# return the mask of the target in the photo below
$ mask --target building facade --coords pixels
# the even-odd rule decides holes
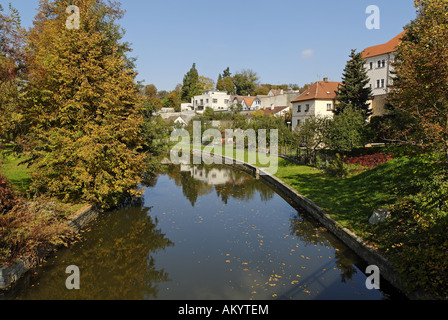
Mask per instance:
[[[392,75],[393,69],[393,63],[395,59],[395,52],[400,40],[404,33],[403,32],[388,42],[387,43],[367,48],[362,52],[362,56],[366,60],[365,67],[370,80],[369,85],[372,90],[372,104],[373,116],[379,116],[383,115],[387,112],[385,108],[387,101],[387,97],[390,91],[390,87],[393,83]]]
[[[306,121],[310,117],[332,117],[336,102],[336,92],[341,82],[328,81],[328,79],[324,79],[323,81],[319,81],[315,83],[307,90],[297,98],[291,101],[292,105],[292,129],[295,129]]]
[[[198,112],[202,112],[206,110],[207,107],[211,108],[215,111],[227,111],[231,103],[231,96],[225,92],[217,91],[205,91],[202,95],[193,97],[191,103],[193,109]]]

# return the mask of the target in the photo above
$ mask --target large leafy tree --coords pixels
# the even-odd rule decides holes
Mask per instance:
[[[31,57],[28,75],[27,102],[24,115],[32,128],[30,135],[35,143],[31,155],[35,168],[32,185],[35,191],[48,193],[66,199],[81,199],[107,207],[117,205],[125,194],[139,196],[137,186],[141,179],[145,154],[141,153],[141,142],[140,133],[142,122],[141,99],[135,79],[132,60],[127,58],[128,44],[120,42],[123,34],[116,22],[124,14],[116,4],[105,3],[101,0],[55,1],[41,0],[39,11],[29,37]],[[80,29],[66,29],[66,8],[71,4],[79,6],[81,20]]]
[[[362,53],[356,53],[356,50],[351,50],[350,59],[347,63],[343,73],[342,84],[338,89],[336,98],[337,102],[334,113],[337,115],[341,113],[345,108],[349,107],[357,109],[363,112],[366,119],[372,114],[372,112],[369,101],[372,94],[372,89],[368,86],[369,80],[366,69],[364,68],[365,60],[362,56]]]
[[[391,94],[390,101],[395,110],[402,118],[407,120],[406,128],[398,133],[398,139],[436,151],[443,151],[448,160],[448,28],[448,0],[417,0],[414,5],[419,9],[417,19],[408,25],[397,49],[394,83]]]
[[[24,133],[23,119],[20,110],[21,93],[24,83],[23,75],[26,57],[25,44],[26,32],[21,26],[21,21],[17,10],[10,5],[9,8],[9,13],[4,12],[3,8],[0,4],[0,139],[6,139],[11,142]]]
[[[254,95],[257,87],[259,78],[257,74],[257,73],[252,70],[248,69],[241,71],[234,75],[233,80],[236,95]]]
[[[347,107],[338,115],[334,116],[333,120],[328,122],[325,138],[327,139],[326,143],[329,148],[340,153],[346,153],[350,152],[356,148],[364,147],[367,139],[367,127],[365,123],[365,113],[358,109],[351,107]]]

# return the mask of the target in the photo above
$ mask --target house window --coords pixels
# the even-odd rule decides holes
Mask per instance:
[[[381,81],[381,88],[384,88],[385,86],[385,81],[383,78]]]
[[[297,121],[297,126],[299,126],[301,122],[301,120],[299,118]]]
[[[215,104],[218,103],[218,99],[213,99],[213,103]]]
[[[327,111],[332,111],[332,104],[330,103],[328,104],[327,105]]]
[[[310,108],[310,106],[311,105],[307,104],[305,110],[305,112],[309,112]]]
[[[206,103],[208,104],[209,103],[209,99],[206,99]]]
[[[377,88],[380,88],[380,80],[377,80]]]
[[[298,110],[296,111],[300,113],[301,111],[301,105],[298,105]]]
[[[379,60],[377,66],[377,68],[381,68],[381,60]]]
[[[385,60],[382,60],[382,66],[384,69],[385,65]]]
[[[373,62],[370,62],[370,70],[374,69],[373,68]]]

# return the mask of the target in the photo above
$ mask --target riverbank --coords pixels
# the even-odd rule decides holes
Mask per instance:
[[[62,203],[55,199],[50,199],[45,197],[31,198],[26,195],[31,179],[31,169],[20,163],[25,159],[9,154],[3,158],[0,170],[9,182],[5,187],[11,192],[9,201],[11,205],[10,209],[0,215],[0,290],[4,290],[10,287],[25,273],[38,265],[52,252],[76,239],[78,232],[99,215],[94,206],[84,203]]]
[[[16,283],[25,273],[36,267],[45,260],[48,256],[50,254],[62,246],[67,245],[60,243],[41,243],[39,247],[31,255],[15,259],[15,260],[0,266],[0,290],[6,290]],[[69,215],[65,223],[66,227],[63,233],[59,234],[59,236],[67,236],[71,238],[98,217],[98,212],[94,206],[90,205],[86,205],[73,214]]]
[[[353,174],[345,178],[334,178],[313,167],[298,164],[283,158],[279,160],[279,166],[276,175],[263,174],[259,177],[269,182],[299,206],[304,209],[351,248],[367,262],[379,266],[383,276],[398,289],[412,299],[434,299],[434,294],[429,290],[425,293],[421,288],[426,286],[413,286],[403,269],[396,266],[398,261],[407,251],[402,249],[413,245],[404,243],[394,245],[399,241],[403,240],[396,237],[395,231],[397,223],[408,223],[398,215],[381,224],[372,225],[368,222],[375,209],[389,206],[398,201],[400,196],[396,191],[406,185],[409,181],[408,177],[421,163],[407,157],[401,157],[357,174]],[[254,174],[261,172],[266,169],[242,162],[236,162],[238,166]],[[408,266],[412,268],[426,268],[424,263],[418,266]],[[407,257],[410,262],[413,258],[418,262],[418,257]]]

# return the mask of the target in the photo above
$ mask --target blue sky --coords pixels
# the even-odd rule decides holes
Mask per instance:
[[[138,80],[144,80],[146,84],[154,83],[159,90],[172,90],[183,78],[194,62],[200,74],[216,80],[219,74],[229,66],[232,73],[245,69],[251,69],[258,74],[261,83],[282,84],[296,83],[301,85],[319,80],[325,77],[339,82],[351,48],[360,51],[369,46],[385,43],[401,32],[404,26],[417,16],[412,0],[279,0],[275,1],[261,0],[121,0],[122,9],[126,10],[126,16],[118,22],[126,31],[125,40],[132,44],[133,51],[130,55],[137,58]],[[24,27],[31,27],[40,0],[0,0],[4,8],[10,3],[19,10]],[[368,15],[365,10],[371,4],[380,8],[380,30],[369,30],[365,25]]]

